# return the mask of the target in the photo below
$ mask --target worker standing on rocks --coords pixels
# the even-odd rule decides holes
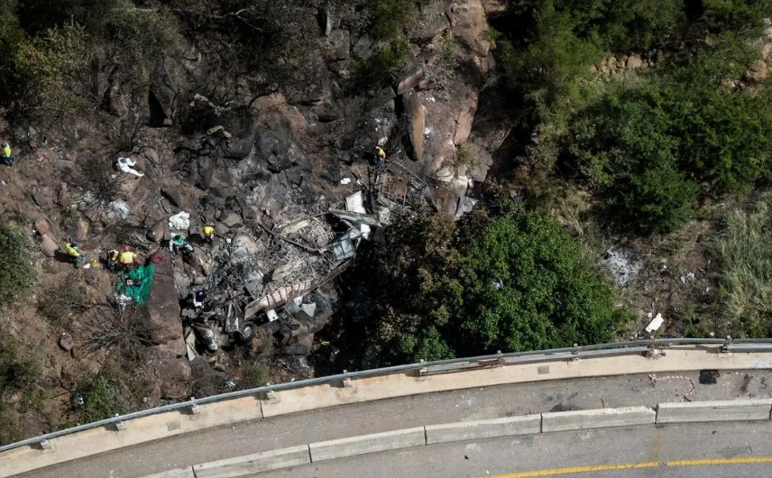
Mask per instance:
[[[6,143],[2,143],[0,146],[0,154],[6,163],[9,167],[13,165],[14,159],[10,146]]]
[[[64,248],[66,253],[73,263],[75,268],[78,268],[80,265],[83,257],[85,257],[85,254],[82,254],[79,250],[78,244],[69,240],[65,244]]]
[[[182,250],[185,252],[193,252],[193,247],[185,240],[185,236],[182,234],[173,234],[169,242],[169,252],[174,255],[177,251]]]
[[[136,253],[134,253],[128,245],[124,245],[123,251],[120,255],[119,259],[120,263],[124,268],[128,270],[133,268],[138,257]]]
[[[380,169],[386,169],[386,154],[384,150],[378,145],[375,146],[375,151],[376,163]]]
[[[107,252],[106,263],[107,270],[114,271],[119,262],[120,254],[117,250],[114,249]]]
[[[214,227],[207,225],[202,228],[203,237],[204,241],[210,244],[213,244],[214,237],[215,231]]]

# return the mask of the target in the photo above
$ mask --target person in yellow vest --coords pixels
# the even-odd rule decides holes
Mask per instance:
[[[75,268],[79,268],[82,258],[86,256],[80,252],[78,246],[75,242],[69,241],[64,244],[65,252],[70,259],[73,263]]]
[[[136,253],[134,253],[128,245],[124,245],[123,251],[120,255],[119,260],[120,264],[126,269],[130,269],[133,268],[138,257]]]
[[[203,237],[204,241],[210,243],[208,244],[213,244],[213,242],[215,231],[214,227],[207,225],[202,228]]]
[[[9,167],[13,165],[14,159],[10,146],[6,143],[2,143],[0,146],[0,154],[6,163]]]
[[[386,154],[384,150],[378,145],[376,145],[375,148],[376,163],[380,169],[386,169]]]

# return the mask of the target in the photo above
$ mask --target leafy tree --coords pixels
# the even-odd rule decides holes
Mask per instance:
[[[568,346],[574,343],[596,343],[610,340],[624,313],[615,307],[613,290],[603,279],[572,238],[547,216],[521,211],[494,218],[475,216],[457,228],[452,222],[435,217],[418,217],[392,227],[387,232],[386,244],[374,254],[373,270],[367,270],[369,290],[372,294],[373,343],[377,346],[382,360],[395,363],[492,353],[497,350],[512,351]]]
[[[0,248],[3,252],[0,256],[0,306],[5,306],[27,294],[36,281],[36,271],[28,243],[20,231],[8,225],[1,225],[0,230]]]

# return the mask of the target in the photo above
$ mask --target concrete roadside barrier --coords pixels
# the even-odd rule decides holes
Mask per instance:
[[[652,424],[656,423],[656,412],[648,407],[639,406],[637,407],[611,408],[546,413],[542,414],[542,432],[564,431],[637,425]]]
[[[770,420],[770,412],[772,408],[772,399],[755,399],[749,400],[714,401],[674,403],[660,403],[657,408],[657,423],[715,422],[720,421],[737,421]]]
[[[398,449],[421,446],[426,444],[424,427],[420,427],[395,431],[313,443],[309,445],[312,462],[328,460],[345,457]]]
[[[426,445],[458,441],[481,439],[530,434],[538,434],[541,430],[541,414],[521,416],[463,422],[426,426]]]
[[[167,471],[143,477],[141,478],[196,478],[193,471],[192,467],[181,468]]]
[[[311,463],[309,449],[307,445],[293,447],[269,451],[246,456],[228,459],[197,465],[192,468],[195,474],[195,478],[229,478],[247,476],[260,472],[307,464]]]

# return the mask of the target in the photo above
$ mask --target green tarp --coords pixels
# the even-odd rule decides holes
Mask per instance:
[[[129,271],[125,276],[127,279],[131,279],[134,283],[131,285],[127,285],[126,281],[122,281],[117,284],[116,289],[118,293],[122,293],[131,298],[141,305],[146,303],[150,294],[155,267],[154,263],[149,265]]]

